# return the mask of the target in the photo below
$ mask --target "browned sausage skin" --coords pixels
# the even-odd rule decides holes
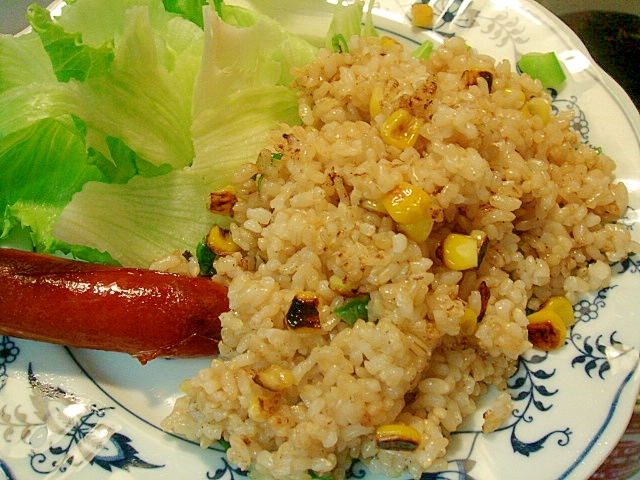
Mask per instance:
[[[133,355],[143,364],[156,357],[189,357],[215,354],[220,336],[219,315],[228,310],[227,290],[225,286],[205,278],[195,278],[149,270],[99,265],[13,249],[0,248],[0,334],[76,347],[123,352]]]

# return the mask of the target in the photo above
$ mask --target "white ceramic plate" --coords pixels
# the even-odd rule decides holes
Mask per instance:
[[[2,337],[0,343],[0,479],[146,479],[233,480],[247,477],[224,459],[221,447],[205,449],[161,431],[158,424],[170,411],[181,381],[208,364],[207,360],[156,360],[143,367],[127,355],[79,350]],[[640,383],[638,365],[640,337],[640,257],[632,256],[630,260],[616,266],[612,286],[582,300],[576,307],[577,322],[570,333],[566,347],[550,355],[532,352],[520,361],[518,372],[509,380],[517,408],[503,428],[489,435],[480,434],[481,414],[468,420],[454,436],[448,455],[448,471],[424,475],[423,479],[470,479],[495,480],[586,479],[601,464],[622,435],[632,411]],[[575,35],[552,15],[530,0],[435,0],[436,26],[434,31],[412,29],[409,22],[411,0],[380,0],[374,12],[378,29],[415,48],[423,39],[455,34],[466,37],[468,44],[485,53],[514,62],[518,55],[530,51],[555,51],[562,61],[570,79],[553,103],[558,110],[573,109],[578,113],[575,124],[584,142],[601,148],[619,162],[618,177],[628,185],[632,205],[624,219],[639,240],[640,186],[640,116],[624,91],[595,65]],[[331,6],[316,0],[276,2],[254,0],[255,7],[277,18],[299,33],[326,32]],[[355,464],[349,478],[379,479]]]

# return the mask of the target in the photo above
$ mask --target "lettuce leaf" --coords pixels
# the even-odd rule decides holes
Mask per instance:
[[[201,0],[132,0],[77,0],[64,7],[61,16],[53,21],[36,9],[31,10],[35,33],[8,42],[13,47],[0,51],[0,166],[0,206],[3,210],[2,235],[16,226],[28,226],[38,251],[60,251],[89,260],[144,267],[156,259],[174,251],[194,250],[213,223],[229,222],[210,213],[206,208],[209,192],[227,185],[238,165],[255,160],[270,134],[280,123],[299,124],[296,93],[290,88],[291,67],[306,64],[314,58],[317,48],[264,15],[216,0],[213,6],[204,6],[201,29],[197,11]],[[21,68],[17,53],[32,50],[37,63],[13,76]]]
[[[336,4],[333,17],[325,40],[325,47],[331,50],[337,52],[346,47],[346,43],[353,35],[366,36],[371,36],[378,37],[378,33],[374,27],[372,18],[373,0],[369,0],[368,8],[363,20],[364,0],[358,0],[353,3],[345,4],[339,0]]]
[[[81,34],[67,32],[63,27],[54,23],[48,10],[34,3],[28,8],[27,17],[32,28],[41,38],[42,44],[52,61],[56,76],[59,81],[66,82],[73,78],[81,81],[108,72],[114,57],[112,41],[106,41],[101,45],[94,48],[83,43]]]
[[[55,223],[53,230],[55,237],[70,243],[86,245],[101,251],[107,251],[123,265],[145,268],[152,262],[171,253],[188,250],[194,253],[197,245],[218,218],[206,208],[211,189],[198,174],[184,170],[175,170],[168,174],[149,178],[135,176],[127,184],[107,184],[99,182],[89,182],[84,187],[63,210]]]
[[[0,238],[6,237],[14,226],[19,225],[30,227],[33,241],[37,249],[43,251],[70,250],[65,246],[52,237],[51,233],[55,219],[72,197],[86,182],[103,179],[102,174],[97,167],[86,164],[86,152],[81,138],[77,135],[69,118],[63,119],[44,119],[26,128],[0,139],[0,203],[4,208]]]
[[[30,33],[20,36],[0,35],[0,93],[4,92],[13,88],[35,83],[49,83],[57,81],[50,60],[37,34]]]
[[[203,20],[202,7],[207,4],[207,0],[163,0],[164,7],[167,11],[179,14],[202,28],[204,25]]]
[[[146,267],[154,260],[174,251],[195,251],[197,245],[213,224],[228,221],[210,213],[206,208],[209,192],[227,186],[235,169],[242,164],[255,160],[270,134],[281,122],[299,123],[296,94],[288,85],[290,63],[306,64],[315,54],[316,48],[290,35],[277,23],[259,14],[250,26],[240,27],[224,23],[212,7],[204,7],[205,30],[202,60],[193,91],[192,107],[193,115],[189,138],[193,139],[195,157],[192,165],[146,179],[137,174],[121,185],[89,182],[64,209],[56,221],[53,232],[56,237],[70,243],[87,245],[101,251],[107,251],[122,264]],[[111,74],[117,70],[117,54]],[[296,50],[295,56],[286,52]]]
[[[289,87],[291,67],[304,65],[313,59],[317,50],[307,42],[285,31],[278,23],[263,15],[256,15],[251,26],[241,27],[227,24],[212,8],[205,8],[205,39],[203,60],[194,90],[194,117],[192,133],[196,155],[192,167],[216,188],[221,188],[229,183],[234,170],[244,163],[255,161],[260,151],[266,144],[271,131],[281,123],[300,124],[296,93]]]

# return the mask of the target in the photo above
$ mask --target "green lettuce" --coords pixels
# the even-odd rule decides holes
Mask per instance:
[[[214,0],[210,6],[202,0],[75,0],[63,8],[61,15],[53,20],[45,10],[33,5],[27,12],[34,32],[18,37],[0,36],[0,170],[0,240],[27,228],[36,251],[61,252],[92,261],[146,267],[154,260],[175,251],[194,251],[213,223],[226,224],[230,220],[211,214],[206,207],[210,192],[228,185],[234,170],[243,163],[255,161],[273,129],[282,123],[299,124],[296,95],[291,86],[291,68],[311,62],[322,40],[314,42],[285,30],[282,25],[260,12]],[[331,35],[372,34],[361,21],[363,4],[359,1],[356,11],[346,7],[335,10]],[[265,1],[264,8],[276,8]]]
[[[316,48],[285,31],[280,25],[265,16],[257,15],[245,26],[230,25],[224,22],[212,7],[204,7],[204,37],[200,67],[193,87],[190,132],[194,153],[192,165],[166,174],[143,178],[140,174],[119,185],[90,182],[72,200],[57,219],[53,232],[56,237],[71,243],[80,243],[109,253],[124,264],[144,267],[159,257],[175,251],[194,250],[213,223],[225,221],[205,210],[209,193],[229,184],[234,170],[242,164],[255,161],[272,130],[282,122],[299,123],[296,93],[289,87],[291,66],[308,63],[315,56]]]
[[[345,4],[341,1],[336,2],[334,13],[325,41],[326,48],[336,52],[347,50],[347,43],[350,38],[355,35],[364,36],[372,36],[377,37],[378,33],[373,24],[372,12],[374,3],[373,0],[369,0],[368,8],[363,20],[364,0],[358,0],[352,3]]]
[[[58,119],[44,119],[26,128],[0,139],[0,205],[4,205],[1,236],[7,236],[14,226],[18,225],[30,228],[32,240],[37,250],[54,252],[58,251],[71,252],[74,248],[52,237],[51,233],[55,220],[74,194],[80,190],[84,184],[90,181],[99,181],[104,178],[97,167],[86,163],[86,152],[82,140],[77,134],[69,117]]]

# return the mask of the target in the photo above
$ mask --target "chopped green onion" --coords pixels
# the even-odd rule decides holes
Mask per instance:
[[[348,45],[344,35],[340,34],[332,36],[332,50],[337,53],[348,53],[349,51]]]
[[[308,473],[311,479],[316,480],[331,480],[332,478],[333,477],[327,476],[321,476],[317,474],[311,470],[308,470]]]
[[[368,313],[367,306],[370,300],[369,295],[362,295],[352,299],[334,310],[334,313],[342,320],[349,325],[353,326],[358,319],[368,320]]]
[[[430,56],[434,49],[434,45],[432,41],[427,39],[414,51],[410,54],[417,58],[427,60]]]
[[[523,55],[517,63],[517,66],[520,71],[527,74],[533,78],[540,80],[544,88],[558,89],[566,80],[566,76],[558,59],[554,52],[542,53],[532,52]]]
[[[213,263],[217,256],[206,244],[205,240],[204,240],[198,244],[196,248],[196,257],[198,261],[200,267],[200,271],[199,276],[205,277],[209,277],[213,276],[216,272],[213,266]]]

